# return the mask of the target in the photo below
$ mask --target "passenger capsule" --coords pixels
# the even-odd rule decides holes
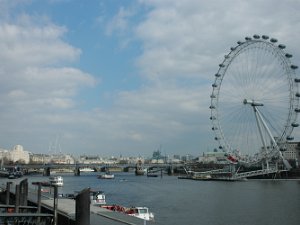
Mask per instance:
[[[225,55],[224,58],[227,59],[231,57],[229,55]]]
[[[215,98],[217,97],[213,94],[209,96],[211,97],[209,98]]]
[[[219,149],[223,149],[223,146],[219,146]]]
[[[218,130],[218,128],[216,127],[212,127],[212,130]]]
[[[292,127],[299,127],[299,124],[297,123],[292,123],[292,125],[291,123]]]
[[[291,65],[292,70],[293,69],[297,69],[299,67],[295,65]]]
[[[252,36],[254,37],[252,38],[259,39],[260,37],[260,36],[256,34]]]
[[[252,40],[251,37],[245,37],[245,40],[248,41]]]
[[[262,38],[265,40],[269,39],[269,36],[266,35],[262,35]]]
[[[215,120],[217,118],[213,116],[212,117],[211,115],[210,120]]]
[[[300,82],[300,78],[296,78],[293,80],[297,83],[299,83]]]
[[[219,140],[219,138],[217,137],[213,138],[216,140]]]
[[[295,95],[296,97],[300,97],[300,93],[298,91]]]
[[[237,44],[240,45],[244,42],[241,41],[238,41]]]
[[[218,73],[214,75],[216,76],[214,77],[220,77],[222,75]]]
[[[294,140],[294,137],[291,136],[287,136],[286,139],[289,140]]]
[[[219,64],[219,67],[225,67],[225,65],[223,64]]]
[[[233,51],[237,48],[235,47],[231,47],[230,50]]]
[[[298,113],[300,113],[300,109],[299,108],[295,108],[295,112]]]
[[[212,109],[215,109],[215,106],[212,105],[208,108]]]
[[[280,44],[277,46],[281,49],[285,49],[287,47],[285,45],[281,44]]]
[[[273,43],[276,43],[278,40],[274,38],[272,38],[269,40]]]
[[[212,87],[216,88],[217,86],[217,84],[215,83],[211,85],[213,86]]]
[[[285,56],[287,58],[292,58],[292,54],[286,53]]]

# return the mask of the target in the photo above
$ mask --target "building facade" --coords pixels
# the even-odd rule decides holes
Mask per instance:
[[[28,164],[30,160],[29,153],[28,151],[25,151],[22,145],[15,145],[12,150],[8,152],[8,154],[7,158],[14,163],[16,163],[16,162]]]

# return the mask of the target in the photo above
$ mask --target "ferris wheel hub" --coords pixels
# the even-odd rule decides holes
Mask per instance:
[[[254,100],[244,99],[243,102],[245,104],[250,104],[252,106],[263,106],[264,104],[260,102],[258,102]]]

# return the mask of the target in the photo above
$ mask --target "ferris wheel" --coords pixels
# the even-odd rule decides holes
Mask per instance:
[[[238,41],[236,46],[231,48],[231,51],[225,57],[216,74],[211,95],[211,106],[210,104],[212,126],[219,149],[236,157],[245,162],[252,163],[260,161],[267,158],[283,158],[281,153],[285,148],[286,142],[293,140],[292,134],[293,128],[300,126],[296,121],[298,112],[300,112],[299,103],[300,94],[298,88],[300,80],[296,75],[297,66],[291,63],[292,55],[285,52],[285,45],[281,44],[277,44],[277,40],[264,35],[255,35],[252,37],[246,37],[244,41]]]

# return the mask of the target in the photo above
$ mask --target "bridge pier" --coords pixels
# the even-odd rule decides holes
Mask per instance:
[[[174,173],[174,169],[172,165],[171,164],[168,168],[168,175],[173,175]]]
[[[77,167],[74,169],[74,175],[76,176],[80,176],[80,169],[81,168]]]
[[[43,172],[43,176],[50,176],[51,169],[49,168],[51,167],[45,167]]]

